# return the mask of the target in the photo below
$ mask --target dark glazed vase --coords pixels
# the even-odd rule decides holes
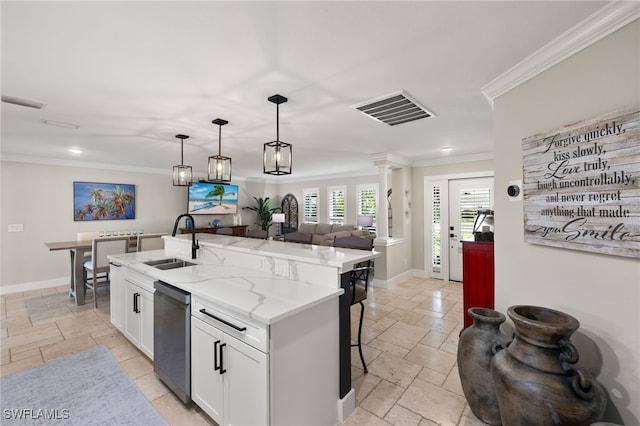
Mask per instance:
[[[506,347],[507,340],[500,331],[500,325],[507,319],[502,313],[488,309],[475,307],[468,309],[468,313],[473,319],[474,323],[462,332],[459,338],[457,357],[458,369],[464,395],[474,415],[484,422],[493,425],[501,425],[501,419],[490,370],[491,361],[496,352]]]
[[[579,327],[578,320],[567,314],[549,308],[521,305],[509,307],[508,314],[515,326],[515,337],[507,349],[496,354],[492,361],[491,370],[503,424],[511,426],[528,425],[542,426],[553,425],[588,425],[601,419],[606,405],[606,398],[602,386],[576,365],[579,358],[577,350],[570,342],[570,337]]]

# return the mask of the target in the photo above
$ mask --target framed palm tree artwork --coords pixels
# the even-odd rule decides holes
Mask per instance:
[[[129,184],[98,183],[88,182],[74,182],[74,221],[117,220],[135,219],[135,185]]]

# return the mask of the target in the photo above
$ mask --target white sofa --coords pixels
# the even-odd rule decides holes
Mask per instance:
[[[304,223],[299,225],[298,232],[299,232],[311,235],[311,244],[317,245],[332,246],[335,238],[354,236],[369,238],[375,238],[375,234],[371,234],[368,230],[359,230],[353,225],[341,225],[321,223]]]

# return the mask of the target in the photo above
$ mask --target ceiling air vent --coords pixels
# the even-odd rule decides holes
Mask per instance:
[[[392,126],[434,116],[433,114],[403,91],[400,91],[387,95],[352,106],[357,110],[374,119]]]

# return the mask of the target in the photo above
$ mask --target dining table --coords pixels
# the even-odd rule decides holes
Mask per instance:
[[[85,295],[86,291],[83,278],[84,258],[86,254],[92,250],[92,240],[74,240],[70,241],[66,241],[45,243],[45,246],[51,251],[69,250],[70,254],[70,280],[69,295],[75,298],[76,305],[83,305],[85,302]],[[135,245],[137,236],[130,236],[130,246]]]

